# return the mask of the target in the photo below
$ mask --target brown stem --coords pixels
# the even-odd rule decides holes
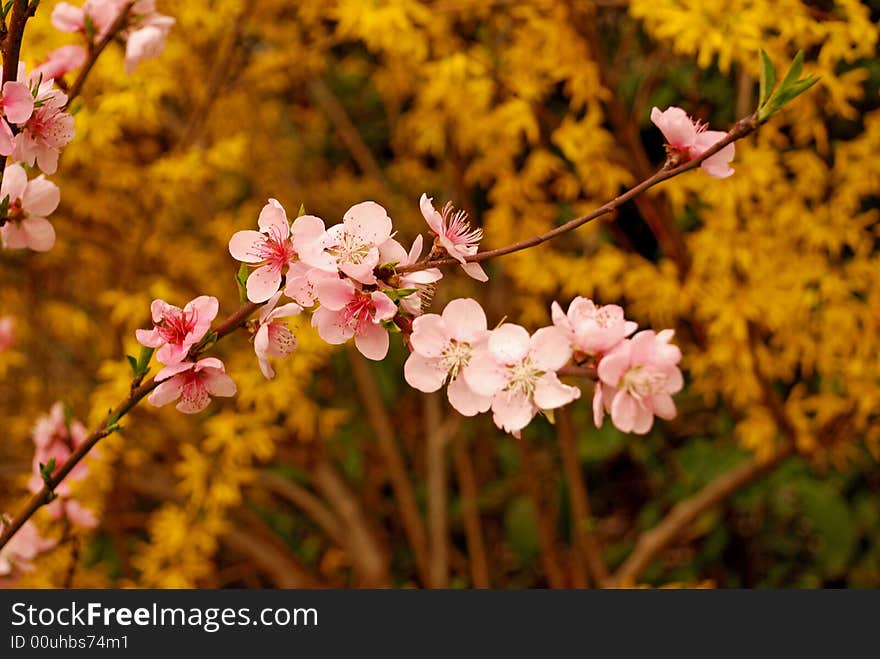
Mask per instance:
[[[705,160],[713,155],[729,144],[743,138],[757,130],[759,124],[756,113],[739,120],[725,137],[699,156],[681,165],[661,169],[629,190],[587,214],[571,220],[549,231],[503,247],[476,253],[464,259],[469,262],[480,262],[526,249],[534,247],[577,228],[595,219],[613,211],[657,184],[696,168]],[[398,267],[396,272],[403,273],[434,267],[459,264],[458,260],[451,258],[441,258]]]
[[[446,448],[458,425],[460,417],[454,416],[442,423],[442,400],[438,394],[427,394],[425,399],[426,453],[427,475],[427,512],[430,559],[429,569],[432,588],[447,588],[449,579],[449,552],[447,494],[448,487],[446,453]]]
[[[554,521],[543,505],[543,498],[539,478],[535,471],[534,462],[531,452],[526,440],[516,438],[515,442],[519,450],[521,473],[526,494],[531,499],[535,514],[539,538],[540,558],[543,570],[550,588],[558,589],[566,587],[565,576],[560,564],[554,528]]]
[[[602,556],[602,550],[593,532],[594,527],[586,485],[577,455],[575,441],[575,431],[571,411],[567,406],[556,411],[556,428],[571,505],[571,522],[576,546],[587,566],[593,583],[600,588],[607,581],[609,573]]]
[[[471,572],[472,585],[476,588],[487,589],[491,587],[489,574],[488,563],[477,501],[478,497],[478,488],[471,459],[467,451],[465,440],[460,434],[453,440],[452,451],[459,491]]]
[[[316,496],[306,488],[284,477],[268,472],[262,472],[259,477],[259,484],[266,489],[293,504],[326,532],[331,539],[338,544],[343,544],[344,536],[340,522],[331,510]]]
[[[131,0],[123,8],[108,30],[104,37],[99,40],[96,44],[91,45],[89,49],[88,58],[74,82],[71,86],[68,95],[68,99],[64,109],[69,108],[74,99],[80,94],[87,78],[102,52],[107,46],[126,25],[132,7],[136,4],[135,0]]]
[[[20,512],[7,524],[2,529],[0,536],[0,550],[4,547],[27,520],[43,505],[49,502],[53,491],[100,440],[118,430],[117,422],[160,384],[152,379],[133,388],[128,396],[114,409],[109,412],[107,416],[85,439],[71,454],[64,464],[57,468],[42,489],[31,497]],[[241,326],[260,305],[247,303],[225,320],[214,330],[219,340]]]
[[[702,514],[727,498],[746,485],[755,481],[775,468],[794,453],[795,449],[793,443],[788,443],[767,460],[751,459],[745,464],[721,475],[692,496],[676,504],[657,526],[641,534],[634,549],[610,580],[610,585],[618,587],[632,585],[659,554],[665,548]]]
[[[349,345],[348,352],[349,361],[359,395],[367,413],[368,421],[372,428],[387,467],[392,487],[399,504],[404,532],[413,552],[419,577],[424,584],[430,584],[428,565],[428,553],[425,529],[418,507],[413,487],[408,475],[406,465],[398,447],[393,424],[381,399],[375,380],[365,359]]]
[[[386,550],[384,551],[369,523],[362,507],[356,496],[350,490],[343,477],[329,459],[321,459],[314,471],[314,484],[327,500],[332,503],[342,523],[343,545],[349,553],[355,569],[359,576],[358,586],[369,588],[386,587],[390,584],[389,563]]]

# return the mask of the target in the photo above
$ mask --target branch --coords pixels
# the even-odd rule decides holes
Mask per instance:
[[[28,5],[30,0],[14,0],[11,9],[8,28],[3,24],[3,37],[0,43],[0,53],[3,59],[2,80],[1,87],[4,82],[17,81],[21,46],[26,23],[31,14]],[[2,183],[8,157],[3,155],[0,159],[0,183]],[[0,227],[5,223],[5,218],[0,218]]]
[[[464,258],[468,262],[480,262],[537,246],[553,238],[571,231],[595,219],[613,211],[640,194],[660,183],[696,168],[704,161],[728,145],[747,136],[756,131],[759,125],[757,112],[738,121],[725,137],[698,157],[678,166],[661,169],[629,190],[587,214],[571,220],[547,232],[522,241],[499,248],[478,253]],[[425,261],[396,268],[396,272],[402,274],[408,272],[449,265],[455,265],[460,262],[452,257]]]
[[[458,485],[468,553],[470,562],[472,584],[474,588],[486,589],[490,588],[490,581],[488,563],[477,501],[478,497],[478,488],[472,462],[465,445],[465,439],[460,435],[453,440],[452,451]]]
[[[661,522],[653,528],[641,534],[634,549],[611,579],[610,585],[618,587],[634,584],[639,577],[661,551],[669,545],[678,535],[701,515],[746,485],[753,482],[774,469],[796,451],[793,443],[788,443],[767,460],[752,459],[745,464],[721,475],[692,496],[676,504]]]
[[[64,479],[101,439],[119,430],[118,421],[156,388],[159,383],[152,379],[133,388],[128,396],[114,409],[109,412],[107,416],[72,453],[68,459],[48,480],[41,490],[32,496],[21,511],[0,532],[0,550],[4,547],[26,521],[32,517],[39,508],[51,500],[52,493]],[[260,305],[248,302],[214,329],[219,340],[241,326]],[[198,356],[191,353],[190,357]]]
[[[89,57],[72,85],[68,94],[68,99],[64,109],[69,108],[74,99],[80,94],[87,78],[100,55],[107,46],[126,25],[132,7],[136,4],[135,0],[130,0],[123,8],[102,39],[95,44],[90,44],[89,53]]]

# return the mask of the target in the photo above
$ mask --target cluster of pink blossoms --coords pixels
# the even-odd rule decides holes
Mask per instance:
[[[57,169],[60,150],[72,140],[75,134],[73,117],[67,110],[68,96],[55,86],[55,80],[84,65],[89,52],[81,45],[67,45],[54,51],[28,75],[23,64],[19,66],[17,80],[4,82],[0,93],[0,156],[11,157],[13,162],[4,169],[0,200],[7,199],[6,213],[0,218],[0,241],[5,249],[25,248],[40,252],[51,250],[55,240],[55,230],[47,218],[59,206],[60,189],[42,175],[29,181],[24,165],[37,168],[46,174],[53,174]],[[157,13],[154,0],[140,0],[132,6],[125,24],[119,34],[126,43],[126,70],[130,73],[141,60],[161,54],[174,19]],[[83,33],[90,48],[107,34],[129,2],[125,0],[87,0],[81,8],[63,2],[56,5],[52,15],[53,26],[62,31]]]
[[[119,36],[126,44],[125,59],[126,72],[130,74],[142,60],[159,56],[164,49],[169,31],[175,20],[157,12],[155,0],[139,0],[132,5]],[[90,47],[105,38],[131,0],[87,0],[80,8],[62,1],[54,8],[51,19],[56,29],[65,32],[82,34]],[[61,74],[82,65],[86,58],[86,50],[80,45],[63,47],[53,52],[44,66],[62,68]]]
[[[678,164],[697,158],[727,135],[723,131],[707,131],[707,125],[690,118],[683,109],[674,106],[662,111],[653,106],[650,117],[653,123],[660,129],[667,141],[667,151],[673,163]],[[730,143],[701,163],[701,168],[708,174],[716,178],[727,178],[735,172],[728,164],[735,156],[735,145]]]
[[[34,522],[28,520],[0,551],[0,587],[15,587],[18,574],[33,571],[34,567],[33,562],[39,555],[53,548],[57,544],[55,540],[44,538]],[[5,523],[0,519],[0,531]]]
[[[55,470],[62,466],[70,456],[87,438],[88,432],[84,425],[77,420],[67,419],[62,403],[56,402],[51,409],[49,415],[40,418],[35,425],[32,435],[36,450],[33,460],[33,472],[28,485],[30,491],[37,494],[44,485],[43,477],[40,471],[40,465],[49,465],[54,458]],[[54,491],[56,498],[46,507],[54,520],[66,519],[72,525],[91,528],[98,524],[95,515],[72,497],[71,484],[86,477],[89,470],[86,462],[79,462],[62,482]]]

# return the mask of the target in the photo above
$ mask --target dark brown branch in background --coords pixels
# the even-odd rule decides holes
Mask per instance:
[[[459,427],[461,416],[455,415],[443,421],[443,399],[439,393],[424,395],[425,410],[427,489],[427,512],[429,548],[429,569],[432,588],[447,588],[449,580],[449,543],[447,498],[448,490],[447,464],[446,453],[449,442]]]
[[[466,440],[459,434],[452,441],[452,451],[458,485],[470,565],[472,584],[474,588],[486,589],[491,587],[488,564],[482,529],[478,504],[478,487],[471,459],[467,451]]]
[[[412,550],[420,579],[426,586],[430,584],[428,565],[428,552],[426,534],[406,465],[398,447],[393,425],[381,397],[369,365],[366,361],[350,344],[347,348],[350,365],[358,393],[367,414],[367,419],[374,433],[384,460],[395,496],[399,505],[403,529]]]
[[[593,584],[601,588],[607,581],[609,574],[602,555],[602,550],[593,532],[594,525],[589,503],[586,484],[577,455],[575,430],[571,410],[566,406],[556,411],[556,428],[569,495],[571,511],[571,523],[575,544],[581,557],[585,561]]]

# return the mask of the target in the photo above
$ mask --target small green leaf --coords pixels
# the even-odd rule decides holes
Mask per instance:
[[[56,464],[56,460],[53,456],[46,464],[39,463],[39,468],[40,474],[43,480],[47,485],[50,483],[52,475],[55,470]]]
[[[799,79],[803,69],[804,54],[803,50],[799,50],[796,54],[789,69],[780,85],[781,90],[785,88],[792,83]]]
[[[555,414],[553,409],[549,409],[545,410],[541,410],[541,412],[549,422],[551,425],[555,425]]]
[[[392,300],[396,302],[417,292],[419,290],[415,288],[404,288],[402,289],[396,289],[384,290],[383,293]]]
[[[97,31],[94,23],[91,17],[88,13],[84,13],[84,23],[85,33],[87,38],[89,42],[93,42]]]
[[[143,376],[149,371],[149,364],[155,349],[147,346],[142,346],[140,352],[136,365],[135,376]]]
[[[246,288],[247,280],[250,274],[250,270],[247,264],[242,263],[236,276],[235,280],[239,291],[240,303],[243,304],[247,302],[247,290]]]
[[[401,330],[399,326],[392,320],[383,320],[381,324],[389,333],[396,334],[400,334]]]
[[[760,96],[759,107],[763,107],[769,99],[774,89],[776,80],[775,67],[765,51],[761,48],[760,52],[761,62],[760,91]]]
[[[9,195],[6,195],[0,203],[0,218],[7,218],[8,214],[10,199]]]
[[[306,214],[304,204],[301,204],[298,212],[297,217],[300,217]]]
[[[134,376],[139,375],[138,362],[136,358],[130,355],[126,355],[126,358],[132,370]]]

